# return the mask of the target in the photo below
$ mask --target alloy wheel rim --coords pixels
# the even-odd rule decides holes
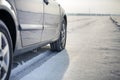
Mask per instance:
[[[7,75],[10,61],[10,53],[8,41],[5,35],[1,32],[0,33],[0,80],[5,80],[5,79]]]
[[[65,42],[66,38],[66,28],[65,23],[63,23],[61,33],[61,45],[63,49],[65,45],[66,40]]]

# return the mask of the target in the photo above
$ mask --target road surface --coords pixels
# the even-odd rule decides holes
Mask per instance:
[[[42,48],[37,51],[31,52],[33,51],[26,53],[26,54],[15,57],[14,60],[12,72],[10,79],[11,80],[120,80],[120,28],[115,25],[110,19],[108,16],[100,17],[99,15],[98,17],[94,16],[68,16],[68,35],[66,49],[60,52],[59,53],[55,52],[54,53],[50,51],[49,45]]]

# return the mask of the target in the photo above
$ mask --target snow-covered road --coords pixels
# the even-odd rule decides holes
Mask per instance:
[[[49,46],[44,47],[40,49],[39,48],[37,52],[29,52],[25,54],[18,56],[14,58],[14,67],[13,67],[11,76],[10,80],[120,80],[120,28],[113,24],[109,17],[103,16],[105,17],[87,16],[68,16],[68,35],[66,49],[58,53],[56,52],[51,52]]]

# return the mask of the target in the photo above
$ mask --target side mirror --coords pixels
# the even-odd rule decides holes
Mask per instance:
[[[47,6],[49,3],[49,1],[48,0],[44,0],[44,2]]]

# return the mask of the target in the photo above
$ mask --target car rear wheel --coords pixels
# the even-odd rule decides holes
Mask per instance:
[[[64,49],[65,49],[66,44],[67,30],[66,23],[64,19],[62,22],[60,33],[59,39],[56,41],[50,44],[52,52],[53,51],[58,51],[58,52]]]
[[[11,69],[12,57],[12,50],[11,39],[8,31],[4,23],[0,20],[0,80],[8,80],[9,78],[10,73]]]

